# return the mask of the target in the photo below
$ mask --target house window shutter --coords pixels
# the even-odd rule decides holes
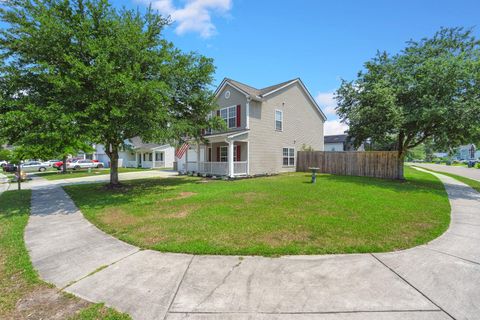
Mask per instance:
[[[220,162],[220,147],[217,147],[216,154],[216,161],[219,162]]]
[[[208,148],[208,162],[212,162],[212,148]]]
[[[241,147],[242,146],[238,145],[236,147],[236,161],[241,161]]]
[[[220,110],[218,110],[216,111],[217,117],[220,117]]]
[[[237,120],[236,126],[239,127],[241,126],[241,105],[237,105],[236,108],[236,122]]]

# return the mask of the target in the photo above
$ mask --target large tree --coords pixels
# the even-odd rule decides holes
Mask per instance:
[[[395,141],[395,147],[402,162],[399,169],[400,175],[403,179],[403,161],[408,151],[429,139],[434,141],[437,146],[449,147],[466,142],[479,132],[480,124],[480,43],[473,35],[472,31],[461,28],[443,28],[432,37],[416,41],[408,41],[405,49],[394,56],[380,51],[375,58],[365,64],[363,71],[359,72],[356,81],[343,81],[336,94],[338,104],[337,111],[343,121],[349,125],[348,133],[357,145],[367,140],[383,142]]]
[[[0,43],[4,56],[4,63],[20,71],[18,77],[28,85],[19,92],[29,97],[35,92],[40,98],[30,103],[36,111],[55,108],[65,121],[71,121],[72,132],[84,135],[89,142],[105,144],[110,161],[110,186],[118,185],[118,153],[126,139],[138,136],[146,141],[157,142],[173,141],[183,136],[198,137],[202,128],[218,125],[218,120],[206,120],[214,104],[213,93],[209,90],[214,70],[212,60],[194,53],[184,53],[165,40],[161,33],[170,21],[148,8],[144,14],[131,10],[116,10],[105,0],[35,0],[7,0],[0,16],[10,28],[2,30]],[[55,127],[63,129],[65,122],[61,122]],[[18,94],[10,97],[17,98]]]

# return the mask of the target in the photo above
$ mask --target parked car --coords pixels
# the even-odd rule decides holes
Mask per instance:
[[[96,162],[92,160],[84,159],[80,159],[82,160],[75,160],[69,163],[67,163],[67,169],[72,169],[74,170],[92,168],[103,168],[104,166],[105,165],[101,162]]]
[[[55,159],[54,160],[50,160],[43,162],[50,167],[54,166],[55,163],[60,162],[61,162],[61,160]]]
[[[8,164],[8,163],[4,166],[3,167],[3,171],[6,172],[16,172],[17,170],[17,166],[13,164]]]
[[[21,165],[21,170],[27,172],[43,172],[47,170],[48,167],[49,166],[44,163],[42,163],[38,161],[29,161],[31,162],[26,162]]]

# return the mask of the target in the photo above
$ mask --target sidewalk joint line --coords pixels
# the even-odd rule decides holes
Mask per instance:
[[[325,311],[285,312],[279,312],[257,311],[169,311],[168,314],[221,314],[252,314],[275,315],[299,315],[303,314],[308,315],[315,315],[338,314],[351,314],[374,313],[409,313],[438,312],[444,312],[443,310],[439,309],[430,310],[426,309],[408,309],[404,310],[361,310],[339,311]]]
[[[69,283],[60,289],[59,291],[63,291],[67,288],[85,279],[94,275],[99,272],[100,272],[117,263],[123,260],[136,254],[141,251],[140,249],[123,257],[109,264],[101,266],[96,269],[88,274],[76,280],[74,280]]]
[[[439,253],[443,254],[459,259],[473,264],[480,265],[480,262],[473,261],[456,255],[450,254],[446,252],[441,251],[436,249],[430,248],[427,246],[425,246],[426,249]]]
[[[193,260],[195,257],[195,255],[192,255],[192,257],[189,262],[186,268],[185,269],[183,274],[180,280],[173,296],[163,318],[165,320],[170,312],[170,310],[176,298],[187,272],[189,270],[191,263],[192,265]]]
[[[370,255],[389,270],[396,275],[407,284],[410,286],[419,293],[425,298],[438,308],[444,312],[446,314],[452,319],[456,320],[453,316],[441,307],[425,294],[408,281],[407,279],[403,277],[398,273],[387,265],[387,264],[380,260],[376,255],[371,253]]]

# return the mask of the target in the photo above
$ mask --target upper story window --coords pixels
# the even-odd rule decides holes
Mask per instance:
[[[227,126],[228,129],[237,127],[237,110],[238,106],[231,106],[233,107],[229,107],[221,109],[220,110],[220,116],[225,122]]]
[[[283,131],[283,111],[279,110],[275,110],[275,130],[279,131]]]

